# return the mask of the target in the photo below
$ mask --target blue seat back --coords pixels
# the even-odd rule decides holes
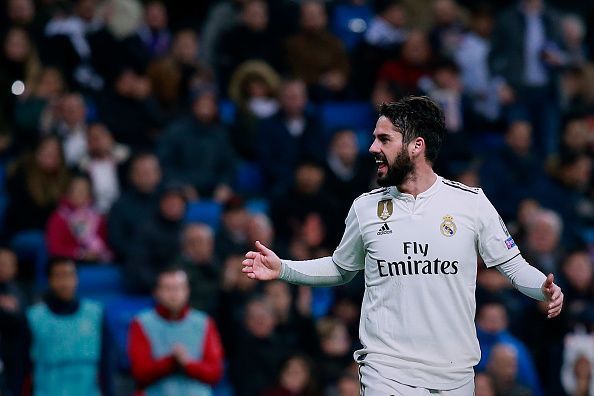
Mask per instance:
[[[201,201],[190,202],[187,207],[185,221],[189,223],[196,223],[194,222],[204,223],[210,226],[215,232],[219,229],[221,220],[222,206],[220,203],[209,200],[199,200]]]

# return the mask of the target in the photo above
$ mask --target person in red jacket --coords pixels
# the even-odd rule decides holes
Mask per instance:
[[[107,231],[105,219],[93,205],[92,187],[90,179],[85,175],[80,174],[72,178],[68,186],[66,193],[57,209],[51,215],[46,226],[46,237],[48,250],[51,256],[63,256],[77,261],[110,262],[113,256],[107,244]]]
[[[217,328],[213,320],[204,313],[190,308],[188,304],[189,300],[190,290],[187,274],[179,267],[170,267],[161,272],[157,278],[154,294],[157,303],[156,307],[140,313],[130,325],[128,354],[131,362],[132,375],[137,385],[136,396],[158,395],[162,396],[177,395],[212,395],[212,386],[221,379],[223,372],[223,349]]]

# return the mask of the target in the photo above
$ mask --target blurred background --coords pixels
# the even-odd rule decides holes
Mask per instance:
[[[582,0],[499,0],[487,2],[456,0],[300,0],[143,1],[137,0],[5,0],[0,14],[0,395],[43,394],[188,394],[199,383],[199,394],[235,395],[359,395],[358,373],[351,357],[358,345],[358,319],[364,284],[360,274],[352,283],[333,289],[297,287],[280,282],[256,283],[240,274],[242,257],[257,239],[274,248],[281,257],[302,260],[331,254],[341,236],[351,200],[374,187],[374,167],[368,151],[379,105],[412,94],[427,94],[443,108],[448,134],[435,170],[441,175],[485,190],[531,265],[553,274],[565,293],[565,308],[559,319],[547,320],[544,307],[514,290],[502,275],[478,262],[477,328],[483,356],[476,370],[477,395],[594,395],[594,187],[592,173],[594,141],[594,2]],[[187,347],[170,350],[157,340],[172,334],[150,321],[159,317],[172,323],[195,314],[170,308],[186,302],[209,318],[189,334],[174,333]],[[163,270],[173,265],[185,270],[190,284],[175,281]],[[197,355],[186,349],[197,343],[206,347]],[[54,369],[55,364],[75,365],[81,370]]]

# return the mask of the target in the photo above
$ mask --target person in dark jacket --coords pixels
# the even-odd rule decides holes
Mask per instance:
[[[25,336],[27,341],[30,363],[26,365],[31,378],[33,394],[89,395],[113,395],[113,361],[111,353],[111,340],[102,306],[92,301],[78,299],[76,295],[78,280],[76,265],[73,260],[57,257],[50,260],[47,270],[49,289],[42,302],[30,307],[27,313],[28,328]],[[25,389],[31,386],[26,382]]]
[[[306,112],[307,94],[305,83],[301,80],[293,79],[282,82],[280,93],[280,111],[271,117],[262,121],[260,126],[259,162],[264,172],[269,196],[278,196],[288,190],[291,184],[296,166],[303,158],[310,157],[321,159],[324,153],[324,149],[321,126],[319,120],[314,116]]]
[[[133,242],[125,267],[129,287],[132,292],[149,294],[153,288],[159,271],[170,265],[179,253],[181,236],[186,208],[186,198],[183,185],[175,183],[166,185],[160,197],[158,211],[154,216],[142,225],[139,233]]]
[[[493,33],[489,58],[490,71],[499,83],[499,98],[508,117],[529,117],[534,129],[540,133],[535,136],[535,147],[543,154],[549,154],[556,151],[558,140],[558,130],[560,123],[559,106],[557,102],[558,92],[558,72],[563,64],[563,55],[561,51],[561,38],[559,17],[543,0],[520,0],[499,14]]]
[[[24,295],[15,280],[18,268],[18,264],[16,256],[12,251],[0,248],[0,360],[5,368],[0,374],[0,391],[1,395],[15,396],[20,394],[20,389],[23,378],[22,353],[23,331],[25,327],[25,319],[26,301]]]
[[[208,225],[202,224],[188,224],[184,229],[182,235],[182,250],[181,254],[176,261],[176,265],[185,270],[192,288],[189,300],[190,307],[207,313],[213,317],[217,312],[219,302],[218,293],[222,269],[221,265],[214,253],[214,235],[212,230]]]
[[[129,175],[130,185],[117,200],[112,207],[108,217],[108,236],[110,245],[119,260],[124,261],[130,256],[130,238],[134,239],[140,232],[143,219],[151,218],[156,211],[158,198],[157,191],[161,178],[161,171],[159,162],[156,156],[150,153],[139,153],[131,161]]]
[[[229,195],[230,187],[235,175],[235,155],[228,138],[228,130],[218,121],[218,107],[215,87],[211,85],[202,85],[195,92],[192,107],[192,114],[175,122],[167,128],[157,148],[158,154],[163,167],[165,180],[173,180],[185,183],[195,189],[200,196],[213,196],[219,200],[223,200]]]
[[[241,23],[227,31],[220,39],[218,61],[222,87],[226,87],[234,70],[244,61],[257,59],[265,62],[276,69],[280,70],[280,57],[281,51],[280,44],[275,34],[271,34],[269,27],[268,7],[265,0],[249,0],[244,2],[241,14]]]
[[[509,124],[505,137],[505,144],[497,151],[486,157],[480,169],[481,184],[485,192],[499,209],[500,214],[504,220],[508,221],[514,218],[517,212],[520,202],[533,194],[533,190],[543,183],[545,176],[542,162],[536,154],[531,150],[532,144],[532,127],[527,121],[517,120]]]

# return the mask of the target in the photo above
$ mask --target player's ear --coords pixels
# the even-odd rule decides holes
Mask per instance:
[[[421,137],[416,137],[413,141],[412,153],[415,155],[417,155],[421,153],[424,149],[425,145],[424,139]]]

